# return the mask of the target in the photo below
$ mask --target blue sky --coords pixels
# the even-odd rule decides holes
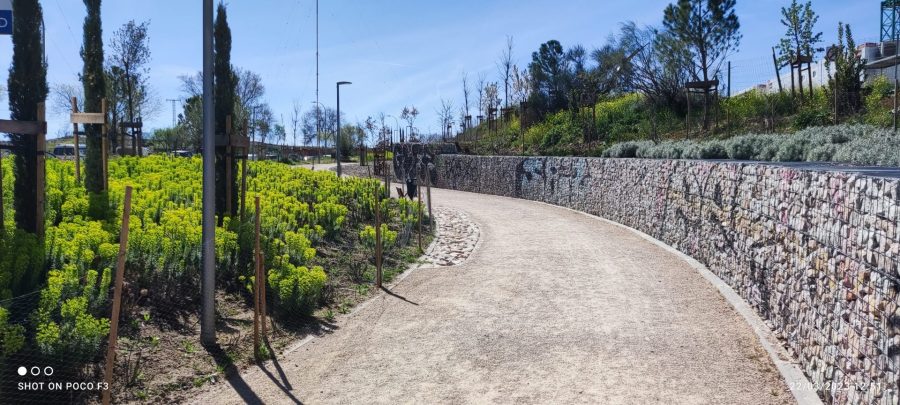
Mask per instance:
[[[380,112],[397,116],[404,105],[415,105],[421,113],[415,125],[424,131],[440,132],[436,111],[442,98],[452,100],[457,110],[462,100],[460,77],[464,69],[473,80],[482,72],[490,80],[498,81],[496,62],[509,34],[514,38],[514,59],[521,68],[528,64],[531,53],[543,42],[556,38],[566,47],[579,43],[590,49],[601,46],[622,21],[659,25],[667,1],[647,0],[615,1],[600,0],[512,1],[320,0],[320,101],[328,106],[335,106],[335,81],[348,80],[355,84],[342,88],[341,108],[349,121],[361,121]],[[304,109],[312,109],[315,98],[315,0],[234,0],[227,2],[233,38],[232,64],[259,73],[267,90],[266,98],[278,119],[282,114],[287,125],[293,100],[300,101]],[[201,2],[180,0],[105,0],[102,7],[105,44],[116,29],[129,20],[150,21],[151,84],[159,99],[183,98],[178,77],[201,70]],[[785,31],[779,22],[779,8],[790,3],[785,0],[737,0],[743,38],[739,52],[733,55],[733,89],[738,90],[772,78],[771,48]],[[47,28],[48,82],[76,84],[82,64],[79,54],[85,10],[82,0],[42,0]],[[878,41],[879,1],[818,0],[813,2],[826,43],[835,42],[837,21],[852,24],[857,42]],[[158,115],[144,118],[150,130],[171,125],[171,103],[163,101]],[[0,37],[0,80],[5,86],[12,49],[10,37]],[[68,128],[65,116],[50,116],[49,137],[56,137]],[[9,117],[5,96],[0,103],[0,117]]]

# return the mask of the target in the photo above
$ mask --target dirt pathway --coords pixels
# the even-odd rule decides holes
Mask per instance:
[[[382,293],[342,320],[332,334],[310,340],[261,369],[253,369],[227,383],[219,383],[195,400],[200,404],[277,403],[610,403],[747,404],[794,403],[793,397],[753,332],[718,292],[683,260],[625,229],[567,210],[527,201],[434,189],[435,205],[477,223],[478,246],[461,266],[418,268],[387,293]]]

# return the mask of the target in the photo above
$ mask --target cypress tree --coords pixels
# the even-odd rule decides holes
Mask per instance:
[[[13,47],[13,59],[8,78],[9,108],[12,120],[37,121],[37,104],[45,101],[48,94],[48,87],[46,79],[46,64],[42,57],[43,47],[41,34],[42,18],[42,8],[37,0],[14,0],[12,4],[15,18],[12,37]],[[34,208],[37,203],[36,177],[37,161],[36,149],[37,144],[35,135],[19,134],[9,134],[15,155],[14,164],[15,179],[14,186],[14,198],[15,220],[17,227],[27,232],[36,233],[37,220]]]
[[[220,2],[218,6],[216,20],[214,24],[214,83],[215,111],[215,132],[217,137],[226,135],[226,120],[228,115],[232,115],[234,111],[236,87],[235,75],[230,62],[231,42],[231,33],[227,20],[227,12],[224,3]],[[235,215],[237,211],[236,165],[233,159],[230,167],[227,166],[225,156],[226,150],[224,145],[219,146],[217,141],[216,152],[216,212],[220,215],[226,214],[226,187],[227,171],[231,170],[232,188],[232,210],[227,215]]]
[[[80,53],[84,63],[81,78],[84,88],[84,108],[86,112],[100,112],[102,100],[106,94],[105,77],[103,65],[104,61],[101,16],[101,0],[84,0],[87,10],[87,15],[84,22],[83,33],[83,45]],[[85,186],[88,192],[94,194],[91,199],[91,208],[92,216],[98,217],[103,207],[98,205],[97,196],[103,192],[102,142],[102,124],[84,125],[86,137],[85,176]]]

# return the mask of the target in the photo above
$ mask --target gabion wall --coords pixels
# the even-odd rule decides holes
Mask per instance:
[[[699,260],[733,288],[761,315],[796,357],[812,382],[811,386],[829,403],[898,405],[898,380],[900,376],[900,309],[897,304],[900,287],[900,181],[835,172],[817,172],[754,164],[693,161],[551,157],[487,157],[442,155],[436,160],[437,187],[542,201],[587,212],[636,228]]]

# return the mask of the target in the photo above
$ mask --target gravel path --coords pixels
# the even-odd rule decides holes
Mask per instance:
[[[528,201],[434,189],[435,208],[457,220],[457,230],[466,217],[475,223],[481,239],[471,256],[460,266],[418,268],[387,292],[376,296],[349,315],[339,319],[332,334],[302,342],[279,357],[279,361],[214,386],[195,399],[199,404],[280,403],[508,403],[749,404],[794,403],[793,397],[751,329],[715,289],[682,259],[622,228],[570,211]]]

